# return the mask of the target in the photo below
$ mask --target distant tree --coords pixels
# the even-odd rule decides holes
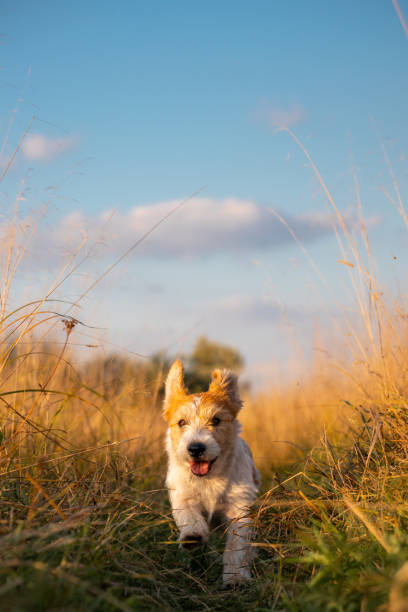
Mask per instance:
[[[225,369],[230,369],[238,373],[242,368],[244,364],[243,357],[237,349],[209,340],[205,337],[200,337],[195,344],[192,354],[187,360],[185,376],[185,383],[190,392],[200,392],[206,390],[210,381],[212,372],[216,368]]]

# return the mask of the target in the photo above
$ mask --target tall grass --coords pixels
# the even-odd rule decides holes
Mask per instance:
[[[265,481],[253,514],[258,528],[255,579],[240,593],[220,590],[222,529],[211,538],[207,553],[191,557],[179,551],[164,484],[165,464],[162,448],[161,389],[165,373],[159,364],[135,363],[129,358],[99,354],[76,367],[74,341],[82,325],[53,300],[55,286],[60,285],[76,265],[74,257],[42,299],[10,310],[8,299],[24,250],[17,241],[18,215],[12,220],[3,243],[2,262],[0,384],[0,610],[124,610],[291,609],[374,610],[378,609],[405,610],[408,511],[407,500],[408,423],[407,414],[407,319],[402,307],[384,294],[377,278],[356,182],[359,240],[344,220],[307,150],[297,141],[310,163],[334,213],[340,260],[349,270],[359,316],[351,319],[344,310],[339,312],[345,340],[331,364],[323,356],[316,360],[303,384],[291,384],[246,397],[241,421]],[[306,250],[305,255],[320,275],[319,268]],[[404,209],[401,198],[398,207],[404,221]]]

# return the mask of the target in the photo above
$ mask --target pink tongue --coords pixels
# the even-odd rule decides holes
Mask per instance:
[[[203,476],[207,474],[209,470],[209,462],[207,461],[192,461],[190,464],[191,469],[194,474]]]

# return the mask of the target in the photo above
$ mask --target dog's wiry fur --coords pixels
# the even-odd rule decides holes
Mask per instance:
[[[250,578],[250,565],[252,554],[251,540],[253,536],[249,513],[249,508],[256,496],[259,483],[259,474],[254,464],[249,447],[239,435],[241,427],[236,418],[242,404],[239,394],[236,374],[226,370],[215,370],[208,391],[189,395],[183,384],[183,365],[178,359],[170,369],[166,383],[164,405],[164,415],[169,424],[166,441],[166,447],[169,459],[166,483],[168,488],[174,518],[180,532],[179,539],[184,546],[207,540],[209,532],[209,523],[214,512],[221,512],[228,521],[227,541],[223,557],[224,568],[223,581],[225,585],[237,583]]]

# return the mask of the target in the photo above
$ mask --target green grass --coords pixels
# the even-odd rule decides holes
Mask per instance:
[[[68,609],[89,610],[138,609],[161,610],[197,610],[234,608],[244,610],[254,605],[258,599],[256,582],[240,594],[221,590],[222,554],[222,534],[213,534],[206,551],[194,555],[180,551],[176,541],[177,535],[171,518],[167,494],[162,487],[163,465],[150,467],[147,473],[122,472],[119,481],[110,467],[105,469],[102,483],[99,476],[82,479],[77,507],[61,508],[67,519],[51,518],[49,509],[32,520],[30,526],[24,518],[30,493],[18,482],[3,491],[2,506],[9,506],[8,521],[13,508],[19,508],[11,530],[4,519],[0,564],[2,582],[8,594],[2,600],[8,600],[5,609],[21,610]],[[48,481],[56,475],[43,474],[42,481]],[[89,495],[85,492],[96,489]]]
[[[251,582],[235,591],[223,590],[221,586],[223,538],[223,528],[214,531],[207,547],[198,553],[181,552],[176,541],[177,535],[163,483],[165,471],[165,460],[144,462],[139,454],[132,462],[118,451],[95,454],[91,465],[79,456],[48,467],[44,465],[3,479],[1,484],[0,591],[0,610],[85,610],[289,610],[305,612],[319,610],[385,610],[395,573],[408,559],[408,476],[401,471],[398,450],[401,444],[383,435],[372,445],[372,422],[366,421],[357,438],[337,449],[326,439],[320,448],[310,452],[303,466],[287,467],[264,479],[263,492],[253,510],[259,548]],[[40,486],[50,500],[38,491]]]

